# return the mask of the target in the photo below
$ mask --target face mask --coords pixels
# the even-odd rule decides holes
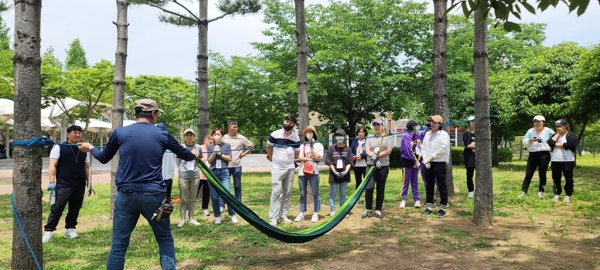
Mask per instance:
[[[338,142],[343,142],[345,138],[344,136],[336,136],[337,143]]]
[[[293,128],[294,127],[288,124],[283,124],[283,126],[284,130],[289,131],[291,131]]]
[[[431,129],[432,127],[432,125],[428,123],[426,125],[427,129]]]
[[[220,142],[222,138],[220,135],[214,135],[213,138],[216,142]]]
[[[306,133],[306,135],[305,135],[308,140],[311,140],[313,137],[313,133]]]

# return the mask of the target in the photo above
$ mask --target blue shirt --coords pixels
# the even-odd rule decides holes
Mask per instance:
[[[166,185],[162,176],[162,161],[164,153],[167,149],[171,151],[180,158],[187,161],[196,159],[196,156],[187,150],[178,143],[173,136],[148,122],[137,122],[129,126],[117,128],[112,132],[108,141],[103,151],[94,148],[90,151],[94,157],[103,164],[108,163],[119,151],[119,160],[118,169],[116,177],[116,185],[118,190],[126,190],[144,192],[166,192]]]
[[[228,166],[229,162],[225,160],[218,156],[216,156],[213,161],[210,165],[210,169],[219,169],[228,168]],[[231,147],[229,143],[222,142],[219,146],[220,148],[220,152],[225,155],[230,156],[232,156],[232,152]],[[212,154],[214,150],[215,144],[210,144],[207,149],[208,154],[209,158]],[[220,166],[217,166],[217,163],[220,163]]]

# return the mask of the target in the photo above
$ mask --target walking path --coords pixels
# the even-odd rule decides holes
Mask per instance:
[[[271,172],[271,163],[266,158],[266,154],[250,154],[242,159],[242,164],[243,172]],[[13,159],[0,160],[0,195],[8,194],[12,193],[12,182],[13,172],[12,168],[13,164]],[[99,184],[107,184],[111,182],[110,163],[106,164],[101,164],[95,160],[92,163],[92,182],[94,185]],[[46,188],[48,184],[48,175],[47,171],[48,165],[48,158],[43,158],[43,161],[41,185],[42,189]],[[319,166],[319,170],[323,171],[327,170],[327,166],[321,164]],[[177,178],[177,170],[175,170],[175,178]]]

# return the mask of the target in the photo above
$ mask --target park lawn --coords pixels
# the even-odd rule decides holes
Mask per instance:
[[[179,269],[245,269],[249,268],[272,269],[290,268],[297,269],[368,269],[377,268],[434,269],[445,268],[468,269],[587,269],[600,268],[600,167],[600,159],[589,156],[578,157],[578,166],[575,172],[575,193],[571,204],[552,201],[552,182],[549,171],[545,197],[540,200],[536,195],[538,179],[535,175],[527,198],[517,200],[526,164],[520,160],[494,167],[494,227],[478,228],[472,223],[473,199],[466,199],[465,169],[461,167],[453,168],[456,196],[451,199],[447,217],[443,219],[423,218],[421,214],[424,208],[398,208],[401,189],[401,170],[391,170],[387,182],[382,221],[374,218],[360,219],[365,205],[356,205],[351,215],[326,235],[305,244],[287,244],[267,237],[241,219],[239,225],[232,225],[227,214],[223,216],[224,222],[219,226],[212,224],[214,217],[197,217],[201,224],[198,228],[186,223],[181,229],[174,226],[179,219],[178,203],[171,219]],[[95,185],[96,195],[87,197],[79,220],[77,240],[63,238],[64,215],[52,241],[44,245],[45,269],[104,269],[111,242],[111,223],[108,218],[110,185]],[[159,269],[157,246],[147,222],[142,218],[132,235],[126,261],[126,269]],[[270,173],[245,173],[243,177],[244,203],[263,218],[267,219],[270,193]],[[0,269],[9,269],[11,256],[12,212],[9,206],[0,211]],[[322,172],[320,190],[322,209],[319,222],[327,221],[329,212],[327,174]],[[290,219],[298,213],[299,190],[295,182],[293,189]],[[315,225],[308,220],[280,227],[287,231],[297,231]],[[50,208],[45,193],[43,220],[44,224]],[[10,206],[9,195],[2,195],[0,200]],[[412,206],[412,197],[409,193],[406,206]],[[424,203],[424,190],[421,181],[420,188]],[[350,183],[348,194],[353,191],[354,183]],[[174,187],[173,196],[178,195],[178,188]]]

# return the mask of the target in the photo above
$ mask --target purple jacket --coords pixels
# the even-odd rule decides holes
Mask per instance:
[[[413,145],[414,147],[416,143],[419,148],[421,147],[421,139],[419,138],[419,134],[415,133],[414,135],[409,132],[406,132],[401,142],[401,158],[403,158],[409,160],[415,161],[415,155],[413,149]]]

